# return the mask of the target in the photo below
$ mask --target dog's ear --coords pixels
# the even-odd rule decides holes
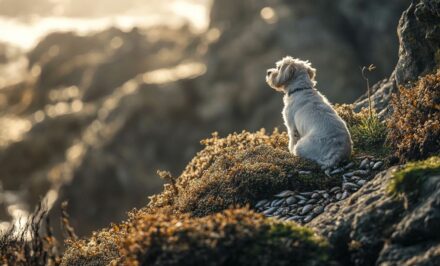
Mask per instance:
[[[283,85],[284,85],[293,77],[295,70],[295,68],[293,64],[285,64],[281,66],[278,77],[278,84]]]
[[[311,67],[310,65],[307,69],[307,71],[311,80],[314,81],[316,76],[316,69]]]

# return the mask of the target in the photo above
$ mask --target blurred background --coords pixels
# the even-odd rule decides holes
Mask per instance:
[[[317,69],[318,88],[334,103],[350,103],[365,92],[366,86],[360,71],[360,66],[373,64],[378,68],[369,75],[371,84],[389,76],[397,60],[398,44],[396,29],[400,14],[409,4],[409,0],[343,0],[337,1],[277,0],[60,0],[0,0],[0,230],[12,225],[21,226],[39,200],[47,201],[53,217],[58,217],[61,202],[68,200],[71,222],[80,236],[124,218],[128,210],[145,206],[149,196],[162,190],[163,181],[156,175],[156,169],[168,170],[176,177],[201,147],[199,141],[217,130],[222,136],[235,131],[284,128],[281,118],[282,96],[265,85],[265,70],[286,54],[311,61]]]

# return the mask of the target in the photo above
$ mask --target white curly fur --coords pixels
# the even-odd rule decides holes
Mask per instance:
[[[289,151],[298,156],[315,161],[324,168],[334,167],[341,162],[350,158],[352,151],[352,142],[350,134],[345,123],[339,116],[324,96],[315,89],[316,81],[315,82],[316,71],[309,62],[287,56],[276,63],[276,68],[268,69],[266,79],[267,83],[275,90],[285,93],[283,100],[284,106],[282,113],[289,137]]]

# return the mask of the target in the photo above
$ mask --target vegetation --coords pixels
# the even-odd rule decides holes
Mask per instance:
[[[75,241],[66,253],[63,260],[64,265],[80,264],[86,262],[98,261],[112,264],[137,265],[329,265],[328,245],[326,241],[310,230],[290,222],[278,222],[272,219],[268,219],[247,209],[233,209],[214,214],[201,218],[192,218],[188,215],[180,215],[150,214],[143,211],[136,211],[131,213],[129,221],[96,234],[88,241]],[[117,247],[117,254],[113,253]]]
[[[394,111],[388,123],[389,130],[388,139],[390,143],[395,151],[395,155],[399,158],[401,162],[424,159],[432,155],[438,154],[440,149],[440,69],[434,74],[427,75],[421,79],[411,88],[400,87],[399,92],[392,100],[392,108]]]
[[[392,181],[389,185],[389,193],[393,195],[402,195],[413,196],[417,197],[423,185],[430,177],[435,176],[439,179],[440,173],[440,157],[436,156],[423,161],[412,162],[405,165],[405,167],[395,172]]]
[[[159,171],[159,175],[169,182],[162,193],[152,197],[149,205],[141,210],[133,211],[127,221],[96,233],[88,240],[70,241],[69,247],[63,258],[63,265],[80,265],[84,263],[143,265],[300,265],[327,265],[329,259],[327,243],[321,238],[315,235],[311,230],[292,223],[273,220],[256,213],[243,206],[257,201],[286,189],[301,191],[333,186],[341,180],[327,177],[315,163],[301,159],[289,153],[287,149],[288,138],[286,133],[280,133],[276,130],[271,134],[267,135],[263,129],[255,133],[244,132],[232,134],[222,139],[216,134],[201,142],[206,146],[189,164],[178,178],[172,177],[169,172]],[[313,171],[310,175],[299,175],[298,170]]]
[[[167,208],[176,213],[190,213],[195,216],[203,216],[221,211],[233,206],[250,204],[284,190],[288,189],[301,191],[333,186],[341,181],[336,178],[326,177],[317,164],[292,155],[287,149],[288,138],[286,133],[280,133],[276,130],[268,136],[263,129],[253,134],[248,132],[236,133],[230,135],[225,138],[220,138],[214,133],[212,138],[201,141],[206,146],[188,165],[179,178],[172,178],[165,172],[159,173],[166,179],[176,179],[164,187],[163,193],[152,197],[148,207],[151,213],[156,212],[158,208]],[[313,171],[312,175],[299,175],[298,170],[304,170]]]
[[[380,121],[374,110],[364,109],[357,113],[353,111],[352,105],[344,104],[335,106],[336,110],[343,120],[346,122],[352,137],[354,149],[355,153],[360,154],[372,155],[378,158],[386,158],[390,153],[390,147],[386,144],[387,130],[386,124]]]
[[[6,232],[1,232],[0,239],[0,265],[58,265],[61,260],[57,242],[53,236],[49,221],[47,217],[47,211],[42,208],[39,203],[35,212],[30,218],[24,228],[19,231],[13,226]],[[42,227],[44,223],[45,228]]]

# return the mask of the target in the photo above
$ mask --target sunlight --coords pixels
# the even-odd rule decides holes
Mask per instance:
[[[149,72],[144,74],[142,78],[145,83],[149,83],[158,84],[165,83],[187,78],[193,78],[202,75],[206,72],[206,65],[201,63],[191,62],[193,63],[181,64],[174,68],[161,69]]]
[[[66,17],[60,16],[64,13],[63,7],[68,2],[64,1],[55,1],[59,2],[53,15],[45,17],[30,17],[23,21],[15,18],[5,17],[0,16],[0,41],[10,43],[24,49],[29,49],[35,46],[40,39],[49,33],[57,31],[74,31],[80,34],[86,34],[91,32],[105,29],[112,26],[117,27],[123,30],[129,30],[135,26],[150,27],[156,25],[167,25],[173,27],[179,27],[186,22],[191,26],[193,30],[200,32],[205,30],[208,26],[209,22],[209,7],[210,1],[188,1],[180,0],[155,3],[154,0],[148,4],[143,4],[139,9],[124,13],[99,17]],[[116,39],[114,45],[120,45]],[[159,8],[151,8],[156,6],[157,4]]]

